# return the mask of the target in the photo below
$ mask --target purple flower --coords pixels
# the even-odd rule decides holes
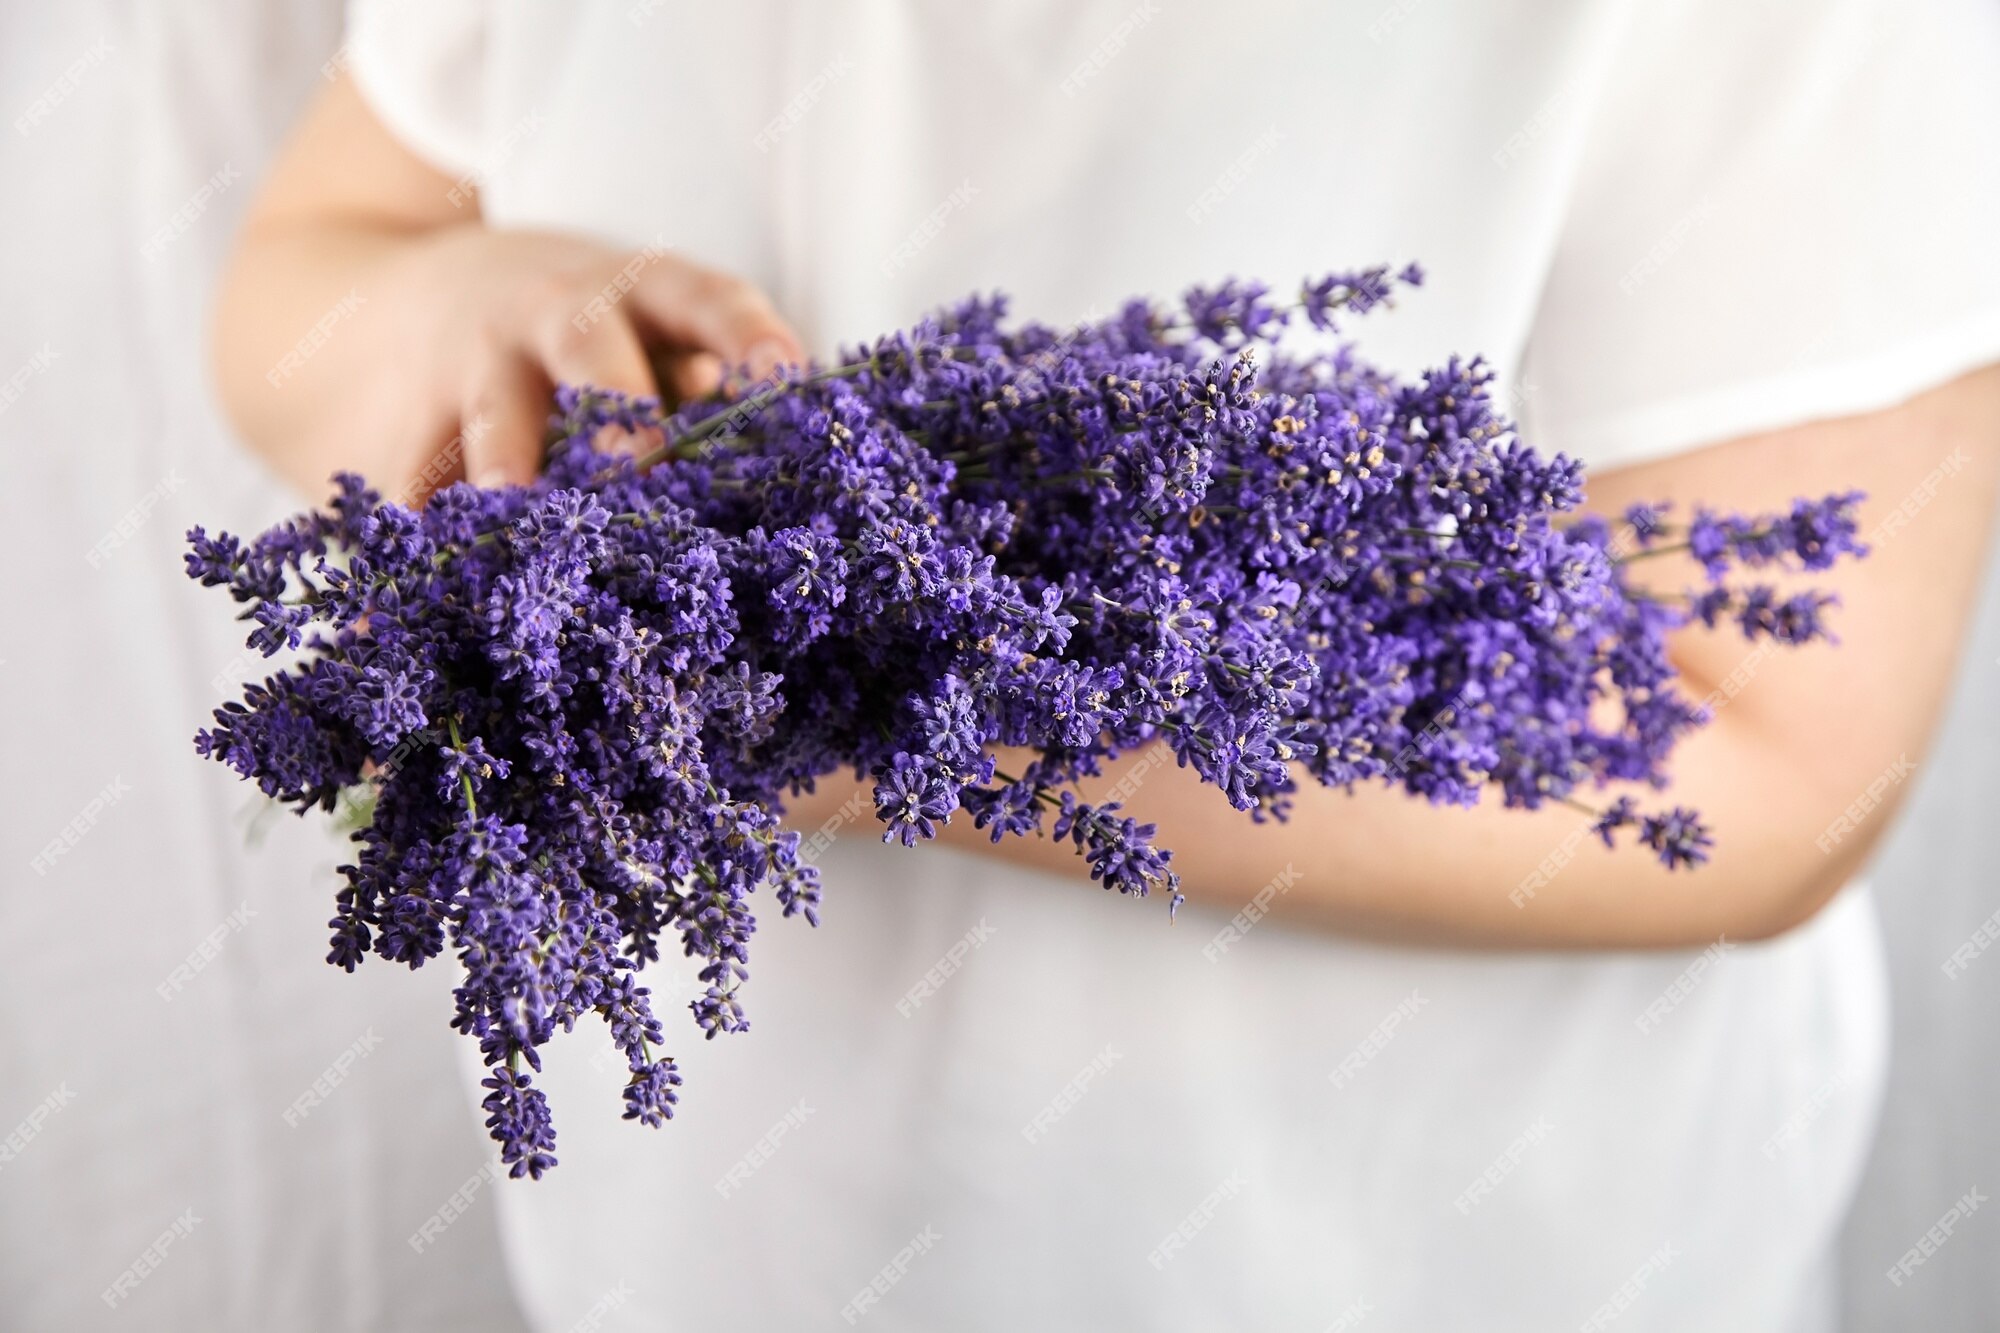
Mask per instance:
[[[682,1080],[672,1059],[664,1057],[635,1071],[623,1091],[625,1106],[623,1118],[637,1120],[649,1127],[658,1127],[673,1116],[678,1100],[678,1089]]]
[[[481,1082],[489,1091],[481,1106],[487,1113],[486,1126],[501,1147],[501,1160],[510,1166],[510,1176],[517,1178],[526,1175],[538,1179],[544,1171],[555,1165],[555,1136],[544,1093],[532,1086],[530,1077],[502,1067]]]
[[[1669,869],[1701,864],[1708,860],[1708,850],[1713,844],[1712,838],[1693,812],[1676,806],[1664,815],[1646,815],[1641,820],[1640,840],[1657,854],[1661,862]]]
[[[877,812],[885,826],[883,841],[898,840],[906,847],[935,836],[937,822],[947,819],[959,802],[952,782],[935,762],[900,752],[878,776],[874,798]]]
[[[1628,796],[1621,796],[1599,813],[1591,827],[1591,831],[1599,837],[1607,848],[1614,846],[1613,834],[1616,829],[1633,825],[1639,820],[1633,800]]]

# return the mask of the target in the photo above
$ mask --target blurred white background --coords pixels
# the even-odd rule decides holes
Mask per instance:
[[[207,381],[205,331],[212,279],[268,156],[299,110],[339,41],[337,4],[221,2],[9,7],[0,21],[0,178],[7,196],[0,278],[0,535],[5,551],[5,630],[0,632],[0,782],[0,1141],[0,1315],[0,1330],[63,1333],[102,1328],[268,1330],[520,1328],[491,1217],[484,1137],[458,1076],[443,973],[369,967],[350,977],[322,963],[338,848],[318,821],[254,817],[255,793],[189,748],[209,706],[252,666],[221,602],[178,572],[183,531],[195,521],[252,531],[298,507],[223,427]],[[419,1251],[409,1239],[471,1180],[470,1210]]]

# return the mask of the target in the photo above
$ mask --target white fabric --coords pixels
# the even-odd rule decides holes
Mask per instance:
[[[2000,16],[1970,3],[1903,8],[1877,3],[1257,6],[804,4],[361,3],[353,72],[389,123],[451,174],[477,176],[494,223],[582,229],[634,245],[661,241],[762,284],[821,353],[977,287],[1004,287],[1025,311],[1057,322],[1231,272],[1279,280],[1375,258],[1424,260],[1432,284],[1359,331],[1370,354],[1408,370],[1472,350],[1495,361],[1533,438],[1607,467],[1787,422],[1881,406],[2000,354],[2000,260],[1976,232],[2000,206]],[[1148,907],[964,855],[842,842],[828,855],[825,927],[766,926],[748,994],[754,1032],[686,1052],[685,1112],[658,1136],[616,1122],[615,1073],[593,1066],[590,1041],[558,1044],[549,1065],[563,1164],[548,1180],[502,1191],[503,1221],[531,1315],[554,1331],[627,1286],[602,1328],[699,1326],[937,1328],[1435,1328],[1826,1329],[1828,1251],[1866,1147],[1883,1074],[1885,1002],[1873,905],[1859,888],[1777,943],[1700,955],[1500,956],[1386,949],[1265,925],[1216,963],[1202,955],[1223,916],[1195,911],[1169,930]],[[960,940],[983,934],[938,993],[905,1018],[896,1004]],[[1087,1088],[1035,1143],[1022,1131],[1094,1062]],[[1400,1010],[1393,1036],[1337,1085],[1329,1077]],[[853,1301],[885,1269],[898,1275],[866,1310]]]
[[[9,6],[0,18],[0,174],[8,195],[0,270],[0,957],[0,1327],[14,1333],[157,1330],[161,1333],[502,1333],[520,1327],[484,1192],[422,1253],[407,1240],[481,1168],[487,1153],[465,1097],[450,1081],[447,976],[370,965],[353,978],[323,964],[338,848],[326,829],[283,816],[252,820],[259,801],[237,778],[192,753],[191,733],[250,666],[224,600],[180,575],[181,534],[192,522],[256,532],[298,504],[233,445],[207,389],[206,321],[214,275],[273,146],[317,88],[341,27],[337,6],[232,0],[142,6],[88,0],[71,6]]]

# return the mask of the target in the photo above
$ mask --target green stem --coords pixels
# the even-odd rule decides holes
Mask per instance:
[[[477,819],[477,809],[475,796],[469,773],[461,771],[461,783],[469,814],[472,818]],[[447,718],[448,731],[455,748],[463,749],[456,717]]]
[[[1637,552],[1616,558],[1613,563],[1621,565],[1656,556],[1687,551],[1691,549],[1691,541],[1683,540],[1677,542],[1644,548]],[[1773,535],[1778,529],[1768,527],[1730,538],[1734,541],[1757,541]]]
[[[685,459],[697,458],[707,451],[698,446],[719,435],[732,435],[740,431],[752,418],[787,394],[805,385],[852,377],[880,369],[873,357],[867,361],[847,364],[813,372],[796,380],[781,380],[767,388],[740,401],[728,410],[707,418],[638,460],[637,467],[643,471],[670,457]]]

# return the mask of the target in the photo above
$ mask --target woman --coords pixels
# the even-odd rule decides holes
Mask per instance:
[[[1688,688],[1715,716],[1677,755],[1674,796],[1713,821],[1715,863],[1686,877],[1587,845],[1573,813],[1434,810],[1385,793],[1303,792],[1289,825],[1252,826],[1174,767],[1138,755],[1103,779],[1163,830],[1194,906],[1179,923],[1087,889],[1067,853],[1034,840],[996,850],[964,827],[916,854],[841,838],[823,856],[828,906],[819,932],[766,927],[745,1036],[687,1052],[684,1113],[658,1137],[612,1120],[617,1072],[558,1042],[545,1080],[562,1111],[562,1167],[500,1196],[524,1296],[543,1325],[984,1328],[1831,1328],[1829,1249],[1866,1149],[1884,1065],[1879,939],[1860,870],[1922,751],[1949,682],[2000,479],[2000,264],[1979,230],[2000,200],[2000,20],[1984,9],[1636,4],[1267,6],[1249,14],[1119,3],[933,9],[912,4],[487,6],[358,4],[344,72],[312,107],[255,206],[223,297],[216,341],[225,396],[249,440],[303,487],[344,466],[417,494],[443,476],[509,482],[531,476],[552,382],[702,393],[727,363],[760,369],[884,330],[968,289],[1002,287],[1050,323],[1235,272],[1282,282],[1348,262],[1419,257],[1430,285],[1362,333],[1371,356],[1407,372],[1473,350],[1494,359],[1530,441],[1589,461],[1593,509],[1658,499],[1752,509],[1858,487],[1876,552],[1838,580],[1840,648],[1774,656],[1696,632],[1673,645]],[[845,788],[801,804],[800,826],[845,828],[856,812]]]

